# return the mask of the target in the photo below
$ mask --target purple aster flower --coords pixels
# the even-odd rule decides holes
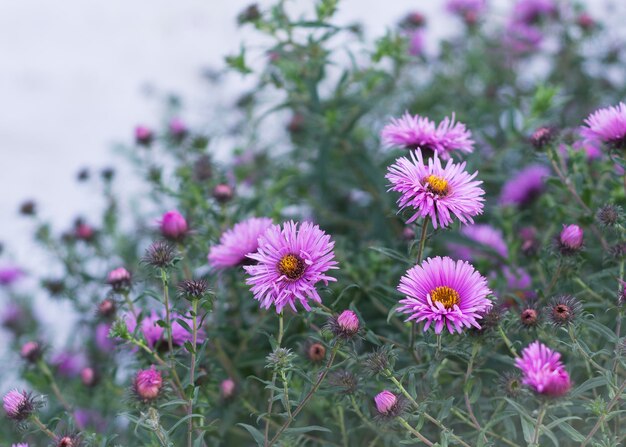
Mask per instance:
[[[96,326],[95,331],[95,341],[96,345],[101,351],[105,352],[109,352],[115,350],[115,344],[113,340],[109,338],[109,334],[112,324],[113,323],[101,323]]]
[[[406,321],[420,322],[425,320],[424,332],[434,323],[435,334],[441,334],[445,324],[450,333],[456,332],[461,333],[464,327],[474,327],[480,329],[478,321],[492,306],[492,302],[487,297],[491,292],[487,285],[487,280],[468,263],[463,261],[455,261],[448,257],[430,258],[408,270],[401,279],[397,290],[406,295],[405,299],[400,300],[401,306],[397,311],[410,315]]]
[[[410,32],[408,39],[409,46],[408,51],[410,55],[415,56],[421,56],[424,52],[424,31],[419,28]]]
[[[255,299],[266,309],[274,304],[277,314],[287,305],[297,312],[295,303],[299,302],[306,310],[310,310],[309,299],[319,303],[321,299],[315,286],[321,280],[327,286],[329,281],[336,281],[336,279],[325,274],[329,270],[338,268],[334,256],[334,243],[327,234],[316,225],[309,222],[297,223],[290,221],[281,225],[273,225],[260,237],[258,251],[247,256],[259,264],[244,267],[249,276],[245,282],[250,286]]]
[[[586,127],[581,128],[581,134],[586,140],[595,141],[600,141],[612,147],[619,149],[626,149],[626,104],[621,102],[616,106],[614,106],[600,109],[592,113],[585,121]]]
[[[515,360],[515,364],[522,372],[523,376],[522,380],[523,384],[529,386],[538,393],[554,397],[562,396],[570,390],[571,384],[569,375],[560,360],[561,354],[554,351],[538,341],[535,341],[522,351],[522,357]]]
[[[156,370],[154,364],[148,369],[138,371],[133,384],[133,389],[138,399],[145,402],[152,401],[156,399],[159,395],[163,385],[163,380],[160,371]]]
[[[501,258],[508,259],[508,249],[501,231],[487,224],[475,224],[463,227],[460,232],[463,236],[485,248],[487,252],[494,252]],[[459,254],[458,258],[468,261],[480,257],[480,253],[473,247],[461,246],[457,244],[449,244],[449,246],[454,252]]]
[[[511,22],[506,26],[505,35],[503,41],[506,48],[516,54],[525,54],[534,52],[538,50],[543,39],[543,34],[539,28],[519,22]]]
[[[507,282],[507,287],[512,290],[524,290],[529,289],[532,285],[532,279],[528,272],[522,268],[511,268],[505,265],[502,269],[503,274]]]
[[[0,268],[0,285],[5,286],[9,286],[13,284],[22,277],[25,275],[22,270],[16,267],[9,266],[7,267]]]
[[[80,354],[73,353],[66,351],[56,354],[52,360],[52,363],[57,367],[57,371],[62,375],[66,377],[77,377],[84,366],[86,362],[84,357]]]
[[[223,268],[236,266],[246,261],[246,255],[256,252],[258,248],[258,239],[272,224],[272,219],[265,217],[258,218],[254,217],[238,223],[232,228],[223,233],[220,239],[220,244],[215,246],[211,247],[208,257],[209,264],[216,268]]]
[[[556,15],[557,11],[557,8],[554,0],[519,0],[514,7],[512,17],[513,21],[529,25],[536,23],[543,18],[545,18]]]
[[[12,446],[10,447],[29,447],[29,444],[25,443],[19,443],[17,444],[12,444]]]
[[[151,348],[156,347],[162,349],[167,346],[167,331],[156,322],[160,320],[165,321],[166,318],[164,314],[159,314],[153,310],[150,314],[141,320],[140,329],[147,343]],[[191,327],[192,322],[190,318],[179,314],[175,312],[170,312],[172,339],[173,346],[183,346],[185,342],[194,340],[192,334],[180,324],[177,320],[183,320]],[[126,325],[130,333],[134,333],[137,326],[136,317],[132,314],[127,314],[125,318]],[[196,343],[203,343],[206,338],[206,332],[201,328],[197,331]]]
[[[18,421],[22,421],[32,414],[35,409],[35,404],[31,394],[24,391],[18,391],[17,389],[13,389],[6,394],[3,398],[3,407],[8,417],[13,420]]]
[[[159,222],[162,235],[169,240],[180,241],[187,234],[189,230],[187,222],[183,216],[177,210],[173,210],[165,213]]]
[[[450,159],[450,152],[457,151],[468,153],[473,152],[474,141],[470,132],[463,123],[455,122],[455,114],[450,118],[446,117],[437,127],[429,118],[418,115],[411,116],[407,111],[401,118],[392,118],[390,123],[381,130],[381,139],[387,147],[397,146],[409,149],[422,149],[426,154],[435,153],[444,160]]]
[[[378,412],[382,414],[386,414],[390,413],[397,403],[398,399],[396,395],[391,392],[387,390],[383,390],[383,391],[376,395],[374,399],[376,407]]]
[[[470,175],[465,170],[465,162],[456,165],[450,159],[443,168],[440,160],[436,155],[425,164],[420,151],[411,152],[411,160],[405,157],[401,157],[389,168],[386,177],[391,183],[391,190],[402,193],[397,202],[401,210],[408,207],[415,209],[415,213],[406,223],[411,223],[421,217],[430,217],[435,229],[439,227],[447,227],[452,221],[452,214],[464,224],[473,223],[473,217],[483,212],[484,191],[478,186],[483,182],[472,180],[477,176],[477,172]]]
[[[550,171],[547,167],[538,164],[534,164],[526,167],[517,173],[513,178],[506,182],[501,191],[500,200],[500,205],[509,205],[524,206],[528,205],[544,192],[545,186],[545,179],[549,176]]]
[[[484,12],[486,5],[485,0],[448,0],[446,4],[446,8],[450,13],[465,17],[470,14],[477,16]]]

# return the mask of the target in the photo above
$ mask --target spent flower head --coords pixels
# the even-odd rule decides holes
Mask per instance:
[[[143,262],[156,268],[167,268],[171,266],[176,257],[176,250],[173,245],[165,241],[156,241],[151,244],[146,251],[144,257],[142,258]]]
[[[565,326],[571,324],[579,315],[582,309],[582,306],[579,301],[575,298],[567,295],[563,295],[552,299],[546,308],[545,311],[551,323],[556,326]]]
[[[196,300],[201,298],[205,296],[210,291],[208,281],[204,279],[191,279],[189,280],[184,280],[179,283],[178,288],[179,295],[187,299],[192,300]]]

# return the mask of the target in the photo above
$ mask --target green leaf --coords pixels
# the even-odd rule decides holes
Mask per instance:
[[[264,436],[259,430],[252,426],[247,424],[241,423],[236,424],[242,427],[247,430],[257,443],[258,446],[261,447],[264,445]]]

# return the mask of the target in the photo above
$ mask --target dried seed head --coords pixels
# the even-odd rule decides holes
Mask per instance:
[[[325,359],[326,355],[326,347],[322,344],[318,342],[313,342],[309,341],[309,342],[305,344],[305,352],[307,357],[311,362],[316,363],[320,363]]]
[[[552,324],[556,326],[563,326],[572,323],[579,313],[582,307],[576,299],[570,296],[565,295],[552,299],[549,305],[546,309],[546,312]]]
[[[163,241],[156,241],[150,245],[146,251],[144,256],[142,259],[145,263],[157,268],[165,268],[170,267],[175,257],[176,253],[174,246],[167,242]]]
[[[353,394],[356,392],[358,385],[358,379],[355,374],[349,371],[345,370],[340,370],[333,373],[329,376],[329,383],[333,386],[340,388],[343,394]]]
[[[193,280],[185,280],[179,283],[178,287],[179,295],[190,300],[194,300],[202,298],[209,290],[209,286],[207,281],[203,279],[197,279]]]
[[[374,351],[368,354],[364,362],[364,366],[370,374],[375,375],[382,373],[390,367],[394,354],[391,348],[387,346],[383,346],[378,348]]]
[[[622,218],[622,208],[612,204],[608,203],[600,207],[596,215],[597,220],[599,221],[601,225],[607,228],[612,227],[616,225],[621,222]]]

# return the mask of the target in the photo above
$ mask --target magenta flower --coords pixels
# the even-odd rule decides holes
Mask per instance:
[[[600,109],[592,113],[585,121],[586,127],[582,127],[581,134],[586,140],[594,141],[600,141],[610,146],[618,149],[622,149],[626,148],[626,104],[622,102],[615,106]]]
[[[258,218],[254,217],[238,223],[232,228],[223,233],[220,239],[220,244],[215,246],[211,247],[208,257],[209,264],[216,268],[224,268],[236,266],[241,264],[247,260],[246,255],[256,252],[259,244],[258,239],[272,224],[272,219],[265,217]]]
[[[515,360],[515,364],[522,372],[522,380],[523,384],[529,386],[538,393],[554,397],[563,396],[570,390],[571,384],[569,375],[560,360],[560,353],[553,351],[539,341],[535,341],[522,351],[522,357]]]
[[[570,225],[563,225],[563,228],[559,236],[559,245],[562,252],[567,253],[572,253],[577,251],[581,249],[583,244],[583,239],[584,233],[582,229],[578,225],[572,224]]]
[[[154,364],[149,369],[143,370],[139,370],[135,378],[133,385],[133,390],[138,398],[143,401],[152,401],[158,397],[163,385],[163,380],[160,371],[156,370]]]
[[[13,420],[18,421],[22,421],[32,414],[35,408],[34,401],[30,394],[25,391],[18,391],[17,389],[13,389],[6,394],[3,398],[3,407],[8,417]]]
[[[295,304],[299,302],[306,310],[310,310],[309,300],[322,302],[315,285],[322,280],[326,286],[329,281],[336,281],[336,279],[325,274],[328,270],[337,269],[337,263],[334,259],[334,243],[327,234],[316,225],[309,222],[297,223],[290,221],[281,225],[273,225],[260,237],[258,251],[246,256],[259,264],[244,267],[249,276],[245,282],[250,286],[255,299],[266,309],[273,305],[279,314],[287,304],[295,311],[297,311]]]
[[[526,167],[517,173],[513,178],[506,182],[502,189],[499,201],[501,205],[522,206],[527,206],[543,193],[545,186],[545,179],[549,176],[550,172],[548,168],[542,165],[534,164]]]
[[[337,318],[337,324],[344,332],[349,333],[355,334],[359,329],[359,321],[358,317],[354,311],[348,310],[344,310]]]
[[[448,0],[446,4],[446,8],[450,13],[465,17],[469,14],[473,15],[475,17],[483,13],[486,7],[485,0]]]
[[[140,125],[135,128],[135,139],[138,144],[146,146],[150,145],[152,141],[154,136],[152,130],[146,126]]]
[[[228,378],[223,380],[220,384],[220,392],[223,399],[227,399],[231,398],[234,394],[236,386],[236,384],[234,380],[230,378]]]
[[[10,267],[6,267],[0,268],[0,285],[4,286],[8,286],[13,284],[25,275],[22,270],[16,267],[8,266]]]
[[[420,27],[410,32],[408,39],[409,46],[408,49],[409,54],[413,56],[421,56],[424,52],[424,32]]]
[[[486,280],[472,265],[463,261],[455,261],[448,257],[430,258],[408,270],[401,279],[398,290],[407,297],[399,301],[402,305],[397,312],[410,314],[406,321],[420,322],[425,320],[424,332],[434,323],[435,334],[440,334],[445,325],[450,333],[456,332],[461,333],[464,327],[474,327],[480,329],[478,321],[492,306],[492,302],[486,297],[491,293]]]
[[[78,376],[81,370],[85,365],[86,361],[82,354],[73,353],[68,351],[64,351],[57,354],[53,357],[52,362],[56,367],[59,374],[70,378]]]
[[[406,222],[411,223],[421,217],[430,217],[435,229],[439,227],[446,228],[452,221],[452,214],[464,224],[473,223],[473,217],[483,212],[484,191],[478,186],[483,182],[472,180],[477,176],[477,172],[471,175],[464,171],[466,163],[454,164],[450,159],[444,168],[436,155],[425,164],[422,157],[421,151],[411,152],[411,160],[405,157],[401,157],[389,168],[386,177],[391,183],[391,190],[402,193],[397,202],[401,210],[410,207],[416,210],[415,214]]]
[[[457,244],[448,244],[449,248],[452,249],[459,259],[470,261],[474,259],[479,255],[478,251],[483,247],[485,252],[494,252],[501,258],[508,259],[508,248],[501,231],[488,224],[474,224],[461,228],[460,233],[468,239],[481,246],[477,249],[473,247],[461,246]]]
[[[429,118],[418,115],[411,116],[407,111],[401,118],[392,118],[390,123],[381,130],[381,139],[386,146],[396,146],[408,149],[421,149],[427,153],[435,153],[444,160],[450,159],[450,152],[459,151],[465,153],[472,153],[474,143],[470,132],[463,123],[455,122],[455,114],[450,118],[446,117],[437,127]]]
[[[557,8],[554,0],[519,0],[515,5],[513,10],[512,17],[514,21],[523,23],[528,25],[536,23],[543,18],[547,18],[556,15],[557,11]]]
[[[112,324],[110,323],[99,323],[95,329],[95,344],[101,351],[106,352],[112,352],[115,348],[115,344],[113,340],[109,338],[109,334]]]
[[[538,50],[543,39],[543,34],[539,28],[521,22],[513,21],[508,24],[506,28],[503,40],[504,45],[513,53],[521,55],[534,52]]]
[[[165,321],[164,311],[160,314],[153,310],[150,314],[141,320],[140,329],[149,347],[164,348],[167,344],[167,333],[166,329],[157,324],[157,320]],[[183,346],[187,341],[191,342],[194,336],[176,320],[182,320],[187,323],[191,328],[192,322],[190,317],[183,316],[175,312],[170,312],[172,339],[173,346]],[[125,316],[126,325],[130,333],[134,333],[137,326],[137,320],[132,313]],[[206,333],[201,327],[197,333],[196,341],[199,344],[203,343],[206,338]]]
[[[398,400],[397,396],[388,390],[384,390],[376,395],[374,399],[377,411],[382,414],[386,414],[390,413],[397,404]]]
[[[188,224],[184,217],[177,211],[173,210],[165,213],[160,221],[160,229],[163,236],[168,239],[173,240],[181,240],[188,233]]]
[[[505,265],[502,269],[503,274],[507,282],[507,287],[511,290],[524,290],[529,289],[532,285],[532,279],[528,272],[522,268],[511,268]]]

